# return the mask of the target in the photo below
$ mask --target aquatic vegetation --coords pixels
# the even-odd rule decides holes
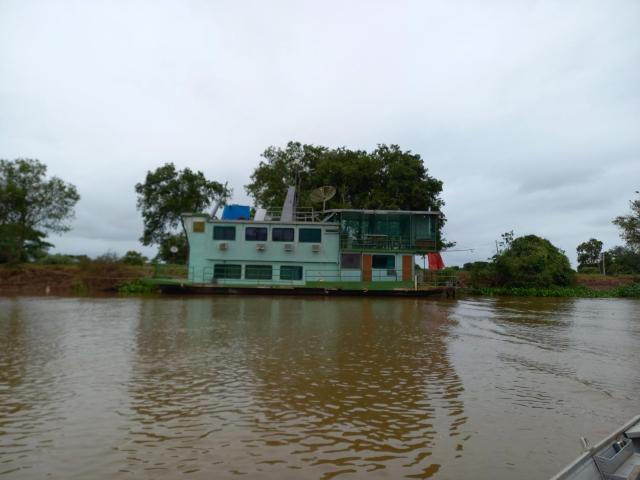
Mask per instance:
[[[605,290],[597,290],[582,286],[570,287],[553,287],[547,288],[525,287],[489,287],[471,288],[470,293],[474,295],[489,296],[511,296],[534,297],[565,297],[588,298],[608,298],[619,297],[640,298],[640,283],[636,283],[629,285],[621,286]]]
[[[118,293],[123,294],[140,294],[157,293],[158,289],[157,284],[147,281],[144,279],[136,279],[134,280],[123,284],[118,287]]]

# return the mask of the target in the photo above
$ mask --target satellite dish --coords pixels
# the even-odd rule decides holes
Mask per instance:
[[[174,246],[171,246],[170,248],[170,252],[174,254],[178,252],[178,247]]]
[[[326,202],[333,197],[336,193],[336,188],[332,186],[322,186],[315,189],[310,192],[310,200],[314,203],[318,203],[322,202],[323,206],[323,211],[325,210]]]

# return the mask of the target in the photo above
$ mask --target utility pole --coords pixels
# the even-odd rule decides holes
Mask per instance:
[[[601,252],[601,256],[602,270],[602,274],[605,275],[606,275],[605,257],[605,252]]]

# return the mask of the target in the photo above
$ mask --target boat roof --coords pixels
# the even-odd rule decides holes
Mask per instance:
[[[351,213],[374,214],[385,215],[389,214],[400,215],[434,215],[441,216],[443,212],[432,210],[425,211],[411,210],[383,210],[361,209],[328,209],[323,212],[326,213]]]

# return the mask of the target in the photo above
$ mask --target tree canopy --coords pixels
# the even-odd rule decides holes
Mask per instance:
[[[181,214],[189,212],[202,212],[211,206],[214,202],[228,197],[230,193],[226,186],[216,181],[207,180],[203,173],[199,171],[195,172],[188,168],[178,171],[173,163],[168,163],[152,171],[148,171],[144,182],[135,185],[135,190],[138,195],[137,206],[142,213],[144,228],[140,241],[145,245],[169,243],[166,247],[180,244],[185,251],[186,240],[181,241],[174,239],[175,235],[184,235],[177,232],[181,223]],[[181,258],[187,253],[181,252]]]
[[[251,174],[251,182],[244,187],[258,207],[279,207],[283,204],[288,185],[297,185],[299,207],[321,207],[310,200],[311,191],[323,185],[330,185],[336,187],[336,195],[326,203],[328,208],[427,210],[441,210],[444,205],[441,195],[443,187],[442,181],[430,176],[420,155],[402,149],[397,145],[379,145],[373,151],[353,150],[342,147],[333,149],[321,146],[289,142],[285,148],[269,147],[262,154],[263,159]]]
[[[246,187],[247,193],[252,196],[256,204],[263,207],[278,207],[282,205],[289,185],[296,185],[298,189],[298,202],[301,207],[315,206],[308,197],[312,190],[323,185],[331,185],[337,188],[337,195],[327,203],[327,208],[351,208],[374,209],[438,210],[445,205],[441,198],[442,182],[429,175],[420,155],[401,150],[398,145],[380,145],[372,151],[352,150],[343,147],[334,149],[290,141],[285,148],[269,147],[262,154],[263,159],[251,176],[251,182]]]
[[[68,220],[73,219],[74,207],[80,197],[75,187],[56,177],[46,178],[47,167],[36,159],[19,158],[12,161],[0,159],[0,261],[8,262],[25,261],[44,254],[51,245],[44,240],[48,232],[61,233],[69,230]]]
[[[576,251],[577,251],[578,269],[580,270],[589,267],[597,267],[598,263],[599,263],[603,245],[603,242],[594,238],[591,239],[578,245]]]
[[[628,215],[619,216],[614,219],[613,223],[618,226],[621,231],[620,235],[623,240],[625,240],[627,247],[636,253],[640,255],[640,195],[639,198],[629,202],[631,211]]]
[[[566,286],[573,282],[574,276],[569,260],[563,252],[546,239],[533,235],[529,235],[515,238],[503,252],[495,257],[494,263],[497,282],[502,286],[517,287],[535,287]]]

